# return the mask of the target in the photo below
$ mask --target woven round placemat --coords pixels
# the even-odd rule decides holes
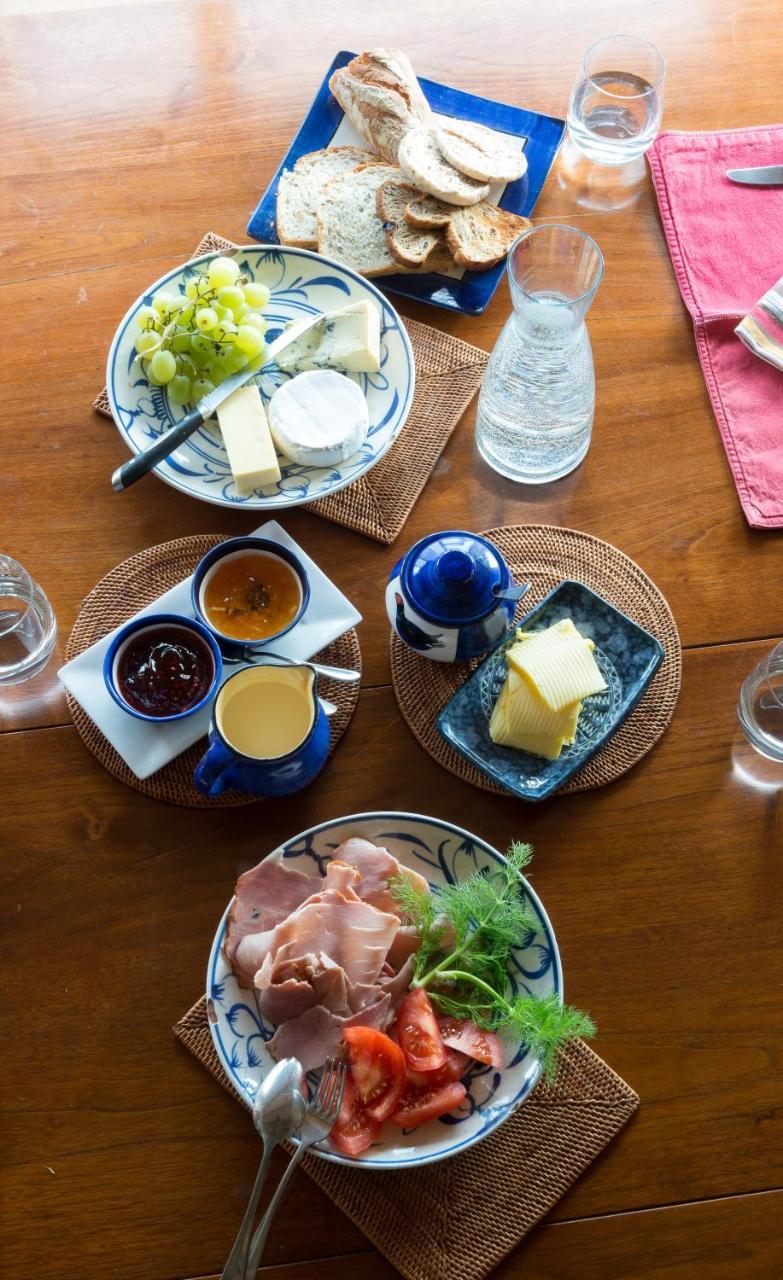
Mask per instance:
[[[503,553],[516,582],[530,581],[532,587],[518,607],[518,616],[527,613],[563,579],[575,579],[590,587],[656,637],[664,647],[664,659],[638,705],[605,745],[564,784],[556,794],[584,791],[606,785],[633,767],[658,741],[671,720],[679,693],[681,676],[681,645],[673,615],[662,593],[633,560],[607,542],[575,530],[545,524],[491,529],[483,533]],[[439,733],[436,720],[441,709],[479,663],[444,664],[423,658],[391,635],[392,682],[403,719],[426,751],[445,769],[482,789],[505,796],[511,793],[495,784],[452,748]]]
[[[204,554],[229,536],[220,534],[183,537],[139,552],[116,567],[97,584],[84,601],[66,646],[66,659],[70,660],[191,574]],[[66,693],[69,709],[76,729],[87,748],[111,774],[127,785],[144,794],[169,803],[191,807],[228,807],[259,802],[258,798],[234,791],[208,798],[197,791],[192,780],[193,771],[205,748],[204,738],[146,780],[137,778],[74,698]],[[319,691],[339,708],[330,719],[331,747],[332,752],[349,723],[359,697],[360,682],[346,684],[320,678]],[[361,669],[361,654],[356,630],[351,629],[315,656],[332,665]]]

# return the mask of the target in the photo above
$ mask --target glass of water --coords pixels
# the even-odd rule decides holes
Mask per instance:
[[[35,675],[45,666],[55,645],[57,633],[56,619],[46,595],[17,561],[0,553],[0,687],[21,682]]]
[[[783,642],[780,642],[749,674],[741,687],[738,705],[738,718],[743,731],[750,744],[762,755],[771,760],[783,763]]]
[[[663,112],[663,89],[666,67],[665,60],[653,43],[621,33],[598,40],[587,50],[576,76],[569,104],[567,120],[569,134],[575,145],[594,162],[605,165],[621,165],[639,159],[650,147],[660,126]]]

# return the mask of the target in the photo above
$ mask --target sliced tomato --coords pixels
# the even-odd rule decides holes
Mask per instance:
[[[467,1055],[450,1047],[446,1047],[446,1060],[443,1066],[432,1071],[421,1072],[408,1068],[407,1073],[408,1082],[416,1087],[425,1089],[455,1081],[460,1080],[464,1074],[471,1060]]]
[[[496,1033],[482,1030],[471,1021],[459,1020],[442,1015],[437,1020],[444,1045],[460,1051],[477,1060],[500,1069],[504,1068],[504,1056],[500,1040]]]
[[[446,1054],[433,1007],[427,994],[423,988],[413,988],[405,997],[399,1006],[396,1025],[398,1037],[408,1066],[414,1070],[423,1071],[436,1070],[445,1064]]]
[[[388,1036],[378,1030],[368,1027],[357,1026],[344,1028],[344,1039],[348,1045],[350,1069],[357,1092],[366,1112],[372,1119],[381,1122],[388,1118],[396,1109],[406,1084],[406,1062],[402,1049]]]
[[[339,1114],[330,1136],[333,1144],[339,1151],[352,1156],[360,1154],[371,1146],[380,1129],[381,1124],[368,1115],[361,1102],[350,1072],[346,1078],[342,1102]]]
[[[448,1083],[428,1089],[420,1089],[410,1086],[404,1093],[398,1109],[391,1117],[391,1122],[407,1129],[416,1127],[435,1117],[451,1112],[463,1101],[466,1095],[465,1085],[453,1081]]]

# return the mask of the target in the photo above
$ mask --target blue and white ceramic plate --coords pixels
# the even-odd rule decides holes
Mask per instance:
[[[542,630],[569,616],[581,634],[595,641],[595,659],[609,688],[586,699],[579,720],[575,744],[563,748],[560,757],[554,761],[494,744],[489,735],[489,720],[507,673],[505,654],[516,638],[512,629],[503,645],[490,654],[446,704],[438,718],[438,728],[450,744],[463,756],[499,785],[528,801],[541,801],[564,784],[603,744],[633,710],[663,659],[664,651],[658,640],[581,582],[566,580],[551,592],[517,624],[527,630]]]
[[[435,1162],[469,1147],[493,1131],[528,1097],[540,1075],[540,1064],[522,1044],[509,1041],[504,1044],[507,1065],[502,1071],[476,1063],[465,1078],[468,1093],[459,1111],[407,1132],[387,1123],[375,1144],[359,1157],[351,1158],[333,1150],[327,1141],[313,1149],[324,1158],[343,1164],[383,1169],[398,1169]],[[336,819],[319,825],[295,837],[268,856],[290,860],[299,870],[321,877],[335,848],[350,836],[363,836],[388,848],[400,862],[424,875],[433,888],[454,882],[503,861],[501,854],[483,840],[443,820],[400,812],[369,812]],[[276,1029],[259,1015],[254,994],[240,987],[223,954],[222,948],[231,902],[213,940],[208,966],[206,991],[210,1030],[219,1059],[242,1101],[251,1106],[259,1084],[274,1063],[265,1045]],[[540,997],[563,991],[563,980],[559,954],[552,926],[540,901],[526,881],[521,881],[520,893],[540,924],[535,933],[521,939],[508,977],[516,990]]]
[[[373,301],[381,313],[381,368],[377,374],[349,374],[367,396],[370,425],[368,436],[357,455],[333,467],[317,467],[281,462],[281,481],[244,496],[237,491],[217,424],[207,423],[153,470],[165,482],[189,495],[217,505],[256,510],[271,510],[300,505],[335,493],[371,469],[388,450],[404,426],[413,398],[415,382],[414,360],[407,333],[391,303],[370,283],[352,271],[306,250],[268,246],[242,247],[233,255],[244,273],[268,286],[272,297],[264,313],[271,342],[288,322],[366,299]],[[135,314],[160,287],[175,292],[217,253],[188,262],[163,276],[135,301],[121,322],[111,346],[107,366],[107,388],[112,415],[122,438],[134,454],[147,447],[184,416],[186,410],[169,402],[165,389],[151,386],[134,362]],[[272,362],[255,377],[265,404],[287,375]]]
[[[490,189],[490,199],[513,213],[530,217],[555,158],[565,127],[564,120],[483,98],[420,77],[419,83],[433,111],[443,116],[482,124],[517,140],[528,161],[527,173],[508,185],[496,184]],[[290,170],[301,156],[332,145],[366,145],[351,126],[329,88],[329,80],[335,69],[345,66],[356,54],[343,50],[336,55],[299,130],[272,181],[248,223],[248,234],[258,241],[277,241],[275,212],[277,185],[284,170]],[[494,294],[505,266],[503,262],[484,271],[466,271],[456,266],[453,275],[430,273],[383,276],[382,287],[402,296],[471,315],[482,314]]]

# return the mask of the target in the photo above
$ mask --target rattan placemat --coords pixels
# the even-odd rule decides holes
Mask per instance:
[[[483,350],[417,321],[403,318],[413,349],[416,373],[415,395],[408,418],[397,441],[372,470],[336,494],[307,505],[316,514],[386,544],[392,543],[400,532],[453,431],[480,384],[489,355]],[[232,242],[211,232],[202,239],[192,256],[238,247]],[[93,408],[108,418],[112,417],[105,388],[94,401]]]
[[[664,660],[636,708],[600,750],[575,773],[556,794],[578,792],[606,785],[633,767],[659,740],[672,718],[679,694],[681,675],[681,646],[674,617],[662,593],[633,560],[607,542],[578,531],[543,524],[490,529],[483,533],[502,551],[516,582],[528,581],[533,585],[519,606],[518,617],[528,612],[564,578],[583,582],[655,636],[664,648]],[[402,716],[421,745],[440,765],[464,780],[495,794],[509,795],[450,746],[437,729],[438,713],[479,663],[444,664],[425,659],[406,646],[392,632],[391,641],[392,682]]]
[[[118,565],[98,583],[84,600],[66,647],[66,660],[69,661],[194,572],[199,561],[210,549],[226,539],[226,534],[190,536],[161,544],[138,553]],[[130,787],[156,799],[187,807],[228,807],[259,802],[258,798],[233,791],[209,798],[197,791],[192,780],[194,769],[205,749],[206,739],[201,740],[147,779],[138,779],[75,699],[66,692],[67,703],[75,726],[86,747],[111,774]],[[319,678],[319,692],[339,708],[330,718],[331,748],[332,752],[348,726],[359,697],[360,683],[340,683]],[[361,669],[361,654],[356,630],[351,629],[315,656],[332,665]]]
[[[488,1274],[552,1207],[635,1113],[640,1097],[582,1041],[568,1047],[553,1087],[542,1081],[518,1111],[486,1139],[458,1155],[420,1170],[365,1172],[306,1156],[301,1166],[408,1280],[478,1280]],[[211,1040],[204,996],[174,1027],[174,1034],[233,1097],[239,1097],[222,1068]]]

